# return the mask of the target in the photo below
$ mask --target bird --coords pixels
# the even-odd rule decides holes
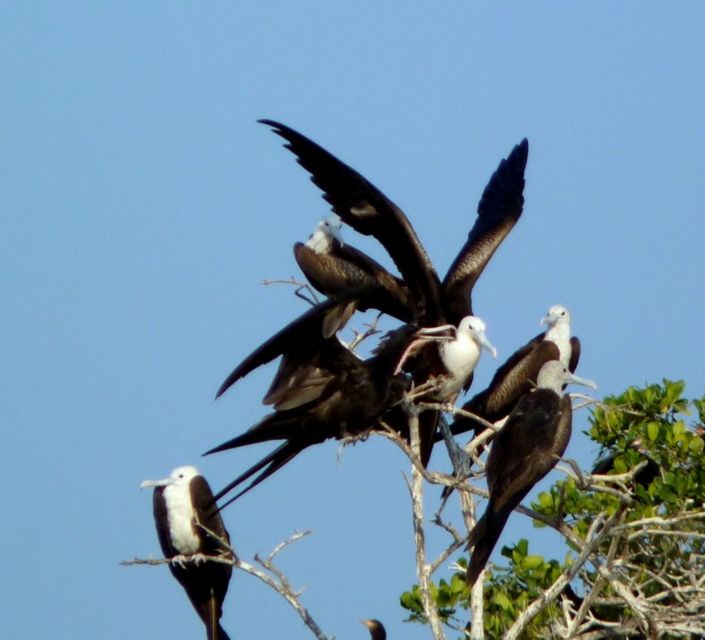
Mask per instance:
[[[482,349],[486,349],[496,358],[497,352],[486,336],[486,324],[481,318],[474,316],[463,317],[456,328],[452,323],[436,327],[422,328],[416,333],[417,339],[409,345],[407,351],[412,351],[419,345],[423,345],[431,341],[438,342],[437,349],[438,357],[444,366],[442,371],[436,370],[441,377],[438,385],[432,389],[432,398],[440,401],[453,402],[473,372],[479,360]],[[443,335],[448,331],[453,335]]]
[[[386,630],[382,622],[376,619],[364,619],[360,622],[367,627],[370,633],[371,640],[386,640],[387,637]]]
[[[234,559],[230,546],[230,539],[208,483],[195,466],[181,466],[173,470],[168,478],[160,480],[146,480],[141,483],[141,488],[154,487],[153,500],[153,512],[160,545],[165,557],[170,560],[169,567],[174,576],[184,589],[193,606],[206,627],[208,640],[230,640],[220,623],[223,602],[227,592],[232,573],[232,564],[204,559],[201,556],[220,556],[226,561]]]
[[[488,387],[475,395],[462,406],[462,410],[469,412],[491,423],[496,423],[506,418],[520,399],[536,384],[539,372],[544,364],[552,360],[560,361],[573,373],[577,367],[580,356],[580,342],[578,338],[570,335],[571,327],[571,315],[564,305],[552,305],[540,323],[547,325],[546,331],[534,337],[510,356],[504,364],[497,369]],[[450,425],[450,431],[454,436],[473,430],[476,437],[486,429],[485,424],[460,413]],[[443,436],[436,434],[436,442]]]
[[[222,509],[268,477],[308,447],[331,438],[341,439],[363,435],[376,425],[377,421],[389,408],[402,400],[409,383],[408,377],[401,372],[395,373],[400,357],[418,329],[413,324],[406,324],[387,333],[370,358],[363,360],[342,344],[335,336],[322,340],[314,365],[304,367],[297,363],[292,375],[284,375],[275,389],[270,389],[269,396],[275,396],[275,410],[242,434],[208,451],[204,455],[252,444],[283,439],[282,444],[243,473],[216,494],[215,500],[219,500],[235,487],[261,471],[253,481],[225,504],[221,505]]]
[[[528,157],[528,141],[524,138],[499,165],[484,190],[478,206],[478,215],[466,241],[441,282],[429,257],[404,212],[366,178],[305,136],[289,127],[273,120],[259,120],[286,141],[285,147],[294,153],[302,167],[310,173],[312,182],[323,191],[323,195],[337,215],[357,232],[375,237],[390,255],[410,293],[416,323],[423,327],[434,327],[449,323],[456,327],[467,316],[472,315],[472,289],[493,254],[520,217],[523,209],[524,175]],[[442,375],[445,371],[435,351],[429,347],[414,358],[414,384],[421,384],[429,378]],[[421,461],[425,466],[429,461],[439,415],[437,411],[426,411],[420,417]],[[403,432],[406,416],[398,411],[399,418],[392,420],[391,426]],[[463,387],[467,390],[473,380],[471,375],[465,379]]]
[[[571,374],[567,367],[557,360],[551,360],[543,365],[539,374],[536,388],[524,394],[495,438],[487,462],[486,471],[489,494],[489,502],[485,512],[470,533],[467,546],[472,552],[467,571],[467,582],[471,588],[483,570],[511,513],[539,480],[543,478],[556,464],[565,451],[571,436],[572,422],[572,407],[569,395],[562,395],[563,386],[568,383],[580,384],[595,388],[594,383]]]
[[[405,322],[411,322],[414,317],[413,305],[409,291],[405,283],[399,278],[393,275],[380,264],[366,254],[344,242],[341,231],[342,223],[338,215],[333,213],[320,220],[315,230],[306,243],[298,242],[294,244],[294,254],[296,262],[312,286],[325,295],[335,295],[354,289],[362,289],[364,293],[356,306],[362,311],[372,308]]]

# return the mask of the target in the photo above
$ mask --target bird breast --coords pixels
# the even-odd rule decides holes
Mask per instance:
[[[570,330],[570,326],[564,323],[557,323],[546,332],[544,339],[554,342],[559,347],[560,359],[561,363],[568,367],[571,357]]]
[[[442,392],[451,394],[459,391],[469,376],[473,371],[479,359],[480,354],[480,350],[477,344],[469,336],[459,335],[457,339],[440,345],[440,354],[445,367],[448,373],[449,377],[448,381],[443,385]]]
[[[182,486],[171,485],[164,489],[164,498],[166,503],[169,532],[172,545],[180,553],[186,555],[198,552],[200,548],[200,540],[193,527],[194,514],[188,485]]]

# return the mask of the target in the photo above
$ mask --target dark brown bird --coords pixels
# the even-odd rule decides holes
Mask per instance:
[[[570,382],[594,387],[594,383],[574,376],[560,361],[553,360],[543,365],[539,374],[537,388],[524,394],[509,416],[504,426],[495,437],[487,462],[486,471],[490,499],[485,513],[470,533],[467,548],[473,548],[467,571],[467,582],[472,587],[485,566],[511,513],[534,486],[541,479],[554,467],[564,452],[570,439],[572,426],[572,409],[570,396],[561,394],[564,385]]]
[[[199,554],[207,556],[220,556],[233,560],[232,552],[222,544],[230,545],[230,539],[208,483],[193,465],[175,468],[167,479],[153,481],[149,480],[142,482],[142,488],[155,487],[153,498],[153,511],[160,545],[165,557],[171,560],[169,567],[172,573],[185,590],[193,606],[206,627],[208,640],[230,640],[220,623],[223,602],[227,592],[232,572],[231,564],[204,560],[197,563],[188,557]],[[215,535],[210,535],[199,524]]]
[[[376,349],[372,357],[362,361],[335,337],[320,339],[314,363],[290,360],[279,371],[267,398],[275,404],[276,411],[264,418],[244,433],[208,451],[206,455],[224,450],[272,440],[284,440],[283,444],[232,481],[215,496],[216,501],[261,470],[259,475],[243,490],[226,503],[222,508],[261,482],[308,447],[331,438],[339,439],[361,435],[376,425],[378,418],[401,399],[408,386],[408,376],[395,372],[400,357],[418,330],[414,325],[408,324],[389,333]]]
[[[390,273],[380,264],[364,253],[344,242],[340,232],[341,224],[340,218],[335,214],[330,214],[321,220],[316,229],[306,243],[297,242],[294,246],[294,253],[297,263],[312,286],[327,296],[342,294],[354,288],[365,292],[356,305],[362,312],[372,307],[404,322],[411,322],[414,317],[414,307],[409,290],[404,282]]]

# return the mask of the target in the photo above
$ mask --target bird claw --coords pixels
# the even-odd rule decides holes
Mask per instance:
[[[199,565],[208,561],[208,558],[202,553],[196,553],[191,556],[191,560],[195,566],[199,566]]]
[[[188,559],[187,555],[182,554],[174,556],[170,559],[170,564],[177,566],[185,570]]]

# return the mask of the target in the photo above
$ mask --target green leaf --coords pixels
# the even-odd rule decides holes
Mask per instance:
[[[491,601],[494,605],[495,604],[505,611],[510,611],[512,608],[512,604],[510,600],[505,593],[500,591],[496,591],[493,595]]]
[[[539,555],[529,555],[524,558],[522,565],[524,569],[531,570],[536,569],[544,563],[544,558]]]
[[[659,432],[659,422],[649,422],[647,426],[647,433],[649,440],[653,442],[657,439]]]
[[[691,453],[696,455],[702,453],[705,446],[705,443],[702,438],[698,436],[694,436],[690,441],[689,445],[689,449]]]

